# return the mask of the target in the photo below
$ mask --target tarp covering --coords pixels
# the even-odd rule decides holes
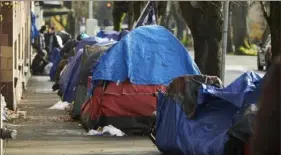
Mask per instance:
[[[74,103],[72,111],[72,115],[74,118],[80,116],[81,108],[81,106],[84,102],[86,98],[87,94],[87,90],[88,76],[90,76],[92,66],[95,65],[98,60],[102,54],[116,42],[108,42],[108,44],[104,44],[98,43],[96,45],[89,47],[85,48],[82,57],[80,64],[80,70],[76,70],[75,74],[74,72],[74,77],[71,81],[68,87],[70,92],[68,94],[71,96],[75,96],[74,101]]]
[[[80,49],[76,54],[74,58],[70,61],[69,62],[62,74],[60,78],[59,84],[60,84],[62,89],[63,95],[63,101],[65,101],[71,103],[73,98],[72,96],[68,94],[68,87],[69,83],[72,79],[75,72],[80,69],[79,66],[79,62],[80,64],[81,57],[83,53],[83,49]]]
[[[217,77],[216,76],[196,75],[187,75],[175,79],[170,83],[168,88],[167,93],[170,96],[175,100],[179,101],[182,105],[182,109],[186,112],[188,118],[193,118],[196,112],[197,102],[198,93],[199,89],[202,85],[202,84],[215,86],[219,88],[223,88],[223,84],[221,80]]]
[[[63,86],[65,91],[63,93],[63,101],[71,102],[74,100],[75,96],[75,88],[80,78],[80,74],[81,62],[83,54],[84,53],[86,54],[84,50],[85,49],[80,49],[76,54],[73,60],[67,67],[67,71],[66,69],[65,72],[68,72],[66,77],[64,77],[64,75],[62,80],[65,80],[65,82]],[[102,41],[98,43],[96,42],[86,42],[85,45],[87,45],[87,43],[93,43],[92,45],[96,44],[97,46],[101,46],[106,43],[109,44],[114,43],[112,42],[101,40],[98,41]]]
[[[176,37],[163,27],[159,26],[142,26],[135,29],[126,35],[110,49],[108,51],[105,55],[100,58],[100,61],[97,65],[93,67],[93,81],[98,80],[107,80],[117,82],[122,82],[129,78],[131,83],[136,84],[144,84],[167,85],[174,78],[188,74],[199,74],[200,72],[197,66],[185,48]]]
[[[228,129],[237,122],[237,112],[243,107],[250,104],[256,104],[260,92],[261,78],[260,76],[252,72],[245,73],[227,87],[221,89],[210,86],[203,85],[199,93],[195,119],[188,119],[185,112],[181,108],[180,103],[160,92],[158,98],[157,107],[156,130],[156,145],[161,152],[168,153],[193,154],[200,155],[223,155],[224,148],[225,144],[228,139]]]
[[[31,40],[33,44],[33,40],[38,36],[39,36],[39,32],[35,24],[36,24],[36,17],[34,13],[32,11],[31,14],[31,34],[32,32],[31,36]]]
[[[52,61],[53,65],[52,67],[49,75],[51,80],[55,80],[55,77],[58,65],[59,65],[61,59],[60,50],[59,48],[54,48],[51,55],[49,59],[51,63]]]
[[[97,37],[104,38],[106,38],[110,40],[119,40],[120,39],[119,34],[120,36],[120,32],[114,31],[109,31],[101,30],[97,35]]]

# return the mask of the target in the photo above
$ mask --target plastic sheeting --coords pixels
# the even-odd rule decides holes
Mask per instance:
[[[84,50],[82,49],[80,49],[76,54],[74,58],[69,64],[67,67],[66,74],[64,74],[68,76],[65,77],[64,75],[62,81],[63,80],[65,80],[63,87],[64,87],[63,92],[64,98],[63,96],[63,101],[71,102],[74,100],[75,96],[75,89],[80,78],[79,74],[80,76],[81,61]],[[88,43],[92,43],[98,46],[100,45],[101,46],[108,44],[115,43],[113,42],[103,40],[97,40],[102,42],[96,43],[98,42],[90,42]],[[86,43],[85,45],[87,45]]]
[[[33,41],[38,35],[39,37],[39,32],[35,24],[36,24],[36,17],[34,13],[32,11],[31,14],[31,34],[32,32],[31,38],[32,44],[33,42]]]
[[[74,58],[70,61],[69,62],[66,69],[63,72],[63,73],[60,78],[59,84],[61,85],[63,93],[63,101],[66,101],[70,103],[73,101],[74,95],[67,94],[72,90],[69,89],[69,85],[71,81],[72,81],[75,76],[74,74],[79,70],[80,70],[80,63],[81,57],[83,53],[83,49],[80,49],[76,54]]]
[[[79,42],[76,47],[76,49],[75,47],[76,52],[80,50],[81,49],[83,49],[85,45],[93,45],[97,43],[107,42],[110,40],[106,38],[92,37],[87,37],[80,41]]]
[[[120,33],[116,31],[109,31],[101,30],[97,35],[97,37],[104,38],[106,38],[110,40],[119,40],[120,36],[119,38]]]
[[[58,48],[54,48],[49,58],[49,61],[53,63],[55,63],[58,57],[60,57],[60,50]]]
[[[86,99],[87,95],[87,92],[88,76],[90,76],[92,66],[94,66],[102,54],[116,42],[109,42],[107,43],[99,43],[94,46],[95,51],[91,51],[94,53],[89,53],[84,51],[84,55],[82,56],[81,65],[80,63],[81,67],[80,70],[75,73],[78,75],[79,75],[79,80],[75,81],[73,81],[73,85],[77,86],[76,87],[76,90],[73,91],[72,94],[75,95],[74,104],[72,111],[72,115],[74,118],[80,116],[81,109],[81,105],[83,104]]]
[[[60,53],[60,49],[56,48],[55,47],[52,53],[50,58],[50,62],[54,63],[53,64],[53,65],[52,67],[49,75],[51,80],[55,80],[55,77],[58,65],[59,65],[61,58]]]
[[[174,78],[188,74],[199,74],[200,72],[197,66],[185,48],[178,39],[173,36],[168,30],[160,26],[143,26],[135,29],[126,35],[110,49],[108,51],[105,55],[100,58],[100,62],[95,66],[93,68],[93,81],[98,80],[107,80],[117,82],[122,82],[129,78],[131,83],[136,84],[144,84],[167,85]]]
[[[159,150],[165,153],[176,153],[194,155],[222,155],[223,153],[225,144],[228,139],[227,133],[229,128],[239,120],[237,114],[243,106],[251,104],[256,104],[260,91],[261,77],[253,72],[247,72],[241,76],[228,86],[225,88],[221,89],[210,86],[203,85],[198,97],[198,102],[196,115],[196,119],[188,120],[185,113],[181,108],[179,103],[171,98],[160,92],[158,97],[156,125],[156,144]]]

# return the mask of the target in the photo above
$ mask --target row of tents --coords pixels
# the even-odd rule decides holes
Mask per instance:
[[[218,155],[247,155],[247,146],[252,133],[252,122],[256,113],[262,78],[254,72],[246,72],[225,88],[219,78],[202,74],[187,50],[173,34],[163,27],[155,25],[137,27],[131,31],[113,32],[100,31],[96,37],[86,37],[77,42],[71,41],[65,44],[63,49],[57,52],[50,76],[57,83],[53,86],[54,90],[59,89],[58,94],[62,100],[72,106],[71,117],[79,119],[87,131],[108,125],[112,125],[126,133],[149,133],[152,140],[159,150],[164,153],[175,154]]]
[[[224,151],[232,152],[235,147],[240,148],[243,155],[245,149],[243,144],[248,144],[252,131],[251,126],[252,118],[256,112],[253,108],[257,104],[262,78],[254,72],[246,72],[225,88],[218,77],[201,75],[200,71],[184,46],[167,30],[160,26],[141,26],[130,32],[126,31],[119,33],[103,32],[102,37],[87,37],[80,41],[74,48],[74,56],[70,57],[68,62],[60,72],[60,78],[58,82],[62,100],[72,105],[72,118],[79,118],[85,128],[89,130],[108,125],[112,125],[127,133],[137,132],[148,133],[150,128],[155,125],[155,143],[160,151],[184,154],[200,154],[204,155],[231,154]],[[156,123],[153,125],[153,114],[156,110]],[[242,143],[233,143],[233,139]]]

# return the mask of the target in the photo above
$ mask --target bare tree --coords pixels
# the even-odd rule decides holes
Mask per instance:
[[[233,1],[231,4],[232,20],[233,34],[233,43],[235,47],[235,52],[240,53],[239,48],[244,46],[245,45],[245,41],[249,42],[249,38],[247,26],[247,18],[249,6],[249,3],[246,1]]]
[[[271,47],[272,55],[273,60],[277,55],[281,53],[281,43],[280,45],[281,39],[281,2],[279,1],[270,1],[269,4],[269,9],[270,7],[269,11],[266,6],[269,3],[260,2],[264,16],[267,22],[270,29],[271,35],[271,43],[272,49]]]

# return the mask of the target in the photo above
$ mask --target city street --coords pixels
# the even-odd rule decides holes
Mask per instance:
[[[7,146],[5,155],[18,155],[22,154],[27,155],[36,155],[40,154],[45,155],[90,155],[94,154],[98,155],[107,155],[111,154],[118,155],[153,155],[160,154],[155,146],[151,142],[148,137],[102,137],[86,136],[86,131],[80,127],[78,122],[73,122],[69,121],[63,111],[49,110],[47,109],[58,101],[60,99],[52,91],[50,87],[51,83],[48,81],[48,77],[36,77],[36,76],[31,79],[28,91],[24,97],[20,105],[20,110],[27,110],[27,120],[18,120],[9,125],[9,126],[18,130],[19,134],[16,140],[5,143],[4,147]],[[226,59],[226,84],[228,84],[236,78],[246,71],[256,70],[256,57],[246,56],[227,56]],[[257,72],[262,76],[265,72]]]

